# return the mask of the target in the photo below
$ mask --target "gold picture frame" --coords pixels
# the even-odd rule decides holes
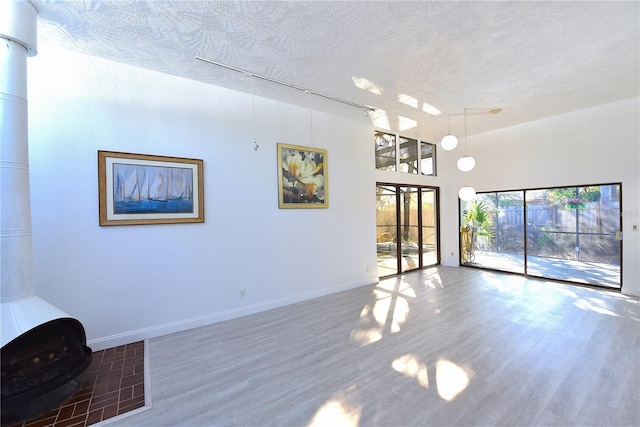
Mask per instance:
[[[327,150],[289,144],[277,143],[278,161],[278,184],[279,208],[283,209],[292,208],[328,208],[328,173]]]
[[[98,151],[99,226],[186,223],[204,222],[203,160],[165,156],[105,151]]]

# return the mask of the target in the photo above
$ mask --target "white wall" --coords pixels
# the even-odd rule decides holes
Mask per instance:
[[[449,171],[442,181],[443,255],[443,264],[457,265],[458,254],[457,235],[457,190],[468,182],[478,191],[498,191],[515,189],[610,183],[621,182],[623,194],[623,293],[640,296],[640,232],[632,232],[632,225],[640,225],[640,110],[638,97],[627,100],[600,106],[479,135],[468,138],[467,152],[476,158],[477,164],[474,170],[465,175],[457,171],[455,163],[461,155],[463,148],[440,154],[440,170]]]
[[[36,293],[84,323],[90,344],[96,350],[227,319],[377,281],[375,245],[375,179],[396,183],[397,178],[374,171],[373,126],[359,113],[346,118],[313,111],[313,139],[310,138],[310,110],[256,97],[257,139],[261,147],[256,153],[251,148],[254,139],[249,95],[73,53],[40,43],[39,55],[28,60],[31,187]],[[640,223],[638,98],[516,126],[469,138],[468,153],[476,157],[478,167],[468,175],[469,183],[479,191],[612,182],[623,182],[624,227],[623,292],[640,296],[640,233],[631,232],[631,225]],[[99,227],[97,199],[97,149],[200,158],[205,160],[205,224]],[[281,210],[277,209],[276,142],[315,146],[329,149],[330,208],[326,210]],[[457,191],[466,179],[454,166],[462,148],[449,152],[438,151],[438,177],[420,177],[418,184],[441,186],[441,244],[443,265],[458,265]],[[246,299],[239,298],[239,289],[246,289]]]
[[[38,55],[28,61],[30,157],[35,293],[83,322],[90,345],[96,350],[223,320],[377,281],[375,243],[375,186],[372,126],[359,111],[355,120],[313,111],[313,138],[311,134],[310,110],[256,97],[255,102],[259,151],[252,151],[253,133],[250,95],[65,51],[41,42]],[[205,201],[205,224],[99,227],[98,222],[97,150],[108,150],[204,159]],[[328,149],[329,209],[277,209],[277,142],[320,147]],[[246,298],[240,299],[240,289],[246,289]]]

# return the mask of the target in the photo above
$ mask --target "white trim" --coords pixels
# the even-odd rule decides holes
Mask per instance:
[[[90,340],[86,341],[93,351],[97,351],[169,334],[179,332],[220,322],[304,301],[359,287],[373,284],[379,282],[376,276],[365,282],[354,282],[293,295],[223,311],[154,326]]]

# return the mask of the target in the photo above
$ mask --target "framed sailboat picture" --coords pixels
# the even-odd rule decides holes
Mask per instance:
[[[163,156],[103,151],[98,152],[99,225],[130,225],[204,222],[203,160]]]

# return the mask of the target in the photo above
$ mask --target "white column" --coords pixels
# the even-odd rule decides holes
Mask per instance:
[[[5,302],[33,295],[32,248],[28,149],[27,78],[27,56],[36,55],[37,11],[29,1],[1,0],[0,6],[0,252],[1,302]]]

